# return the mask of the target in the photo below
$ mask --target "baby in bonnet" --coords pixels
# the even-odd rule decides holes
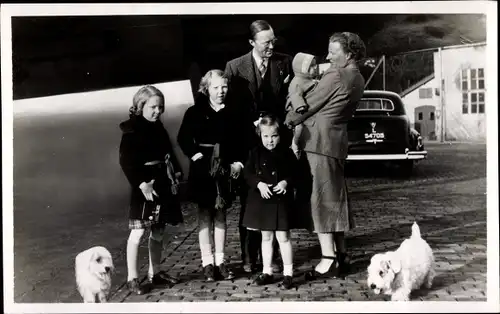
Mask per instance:
[[[292,66],[294,73],[294,77],[290,83],[286,105],[286,112],[285,124],[287,125],[309,110],[309,107],[305,101],[304,96],[315,88],[318,82],[319,70],[315,56],[308,54],[299,52],[295,56],[292,62]],[[298,159],[299,157],[300,150],[299,147],[299,141],[303,126],[299,124],[294,127],[293,141],[291,147]]]

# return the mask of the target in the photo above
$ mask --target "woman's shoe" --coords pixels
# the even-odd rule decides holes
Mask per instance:
[[[336,253],[338,259],[339,267],[338,271],[339,273],[339,277],[345,278],[349,273],[350,271],[350,257],[345,253]]]
[[[339,272],[338,271],[339,266],[336,257],[324,256],[322,256],[322,259],[329,259],[333,260],[333,262],[327,272],[323,273],[318,272],[314,269],[310,271],[305,274],[305,281],[309,281],[317,279],[322,279],[335,278],[337,277]]]
[[[174,285],[178,283],[179,283],[179,279],[171,276],[166,273],[163,271],[156,273],[152,278],[148,278],[149,283],[155,286],[167,286]]]

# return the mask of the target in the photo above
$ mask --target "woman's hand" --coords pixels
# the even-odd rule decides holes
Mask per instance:
[[[238,178],[241,172],[242,168],[242,166],[240,162],[233,162],[230,166],[230,174],[231,178],[235,179],[239,179]]]
[[[277,184],[277,185],[273,187],[273,191],[278,194],[286,194],[286,191],[287,183],[284,179]]]
[[[272,196],[273,195],[269,187],[272,186],[272,185],[264,183],[265,182],[259,182],[257,186],[261,194],[261,197],[265,199],[270,199]]]
[[[153,185],[155,181],[154,179],[148,183],[144,182],[139,186],[145,198],[149,201],[153,201],[153,195],[157,197],[159,196],[153,188]]]

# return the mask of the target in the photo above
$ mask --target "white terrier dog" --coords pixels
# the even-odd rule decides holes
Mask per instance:
[[[375,255],[371,258],[370,264],[368,268],[368,276],[367,283],[369,288],[373,290],[375,294],[383,293],[391,296],[391,301],[408,301],[412,290],[419,289],[422,285],[427,288],[431,288],[435,274],[434,265],[434,259],[432,250],[426,241],[421,238],[420,230],[415,221],[412,227],[412,233],[410,239],[405,239],[397,250]]]
[[[101,246],[96,246],[80,253],[76,256],[75,263],[75,271],[77,287],[85,303],[95,303],[97,296],[97,301],[102,303],[107,302],[111,286],[111,274],[114,270],[114,267],[111,254],[107,249]]]

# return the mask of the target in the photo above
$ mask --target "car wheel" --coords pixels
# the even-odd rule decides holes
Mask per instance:
[[[403,177],[410,177],[412,173],[413,169],[413,164],[414,166],[413,160],[405,160],[400,163],[400,175]]]

